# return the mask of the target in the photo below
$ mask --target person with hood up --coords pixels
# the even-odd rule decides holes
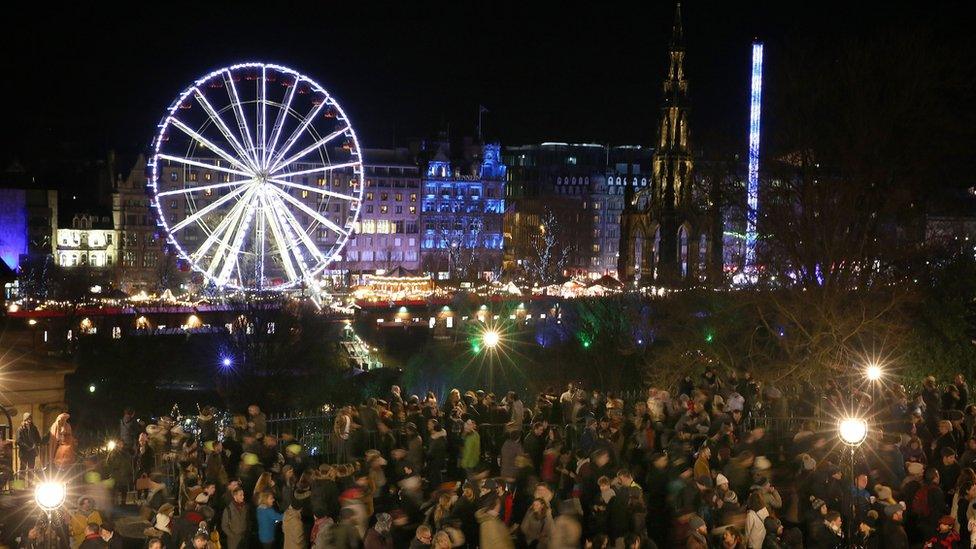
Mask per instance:
[[[302,512],[303,504],[308,500],[310,493],[307,491],[296,491],[296,492],[288,507],[284,512],[282,521],[283,539],[283,549],[307,549],[308,544],[302,519]]]
[[[39,449],[41,442],[41,437],[37,428],[33,422],[31,412],[25,412],[23,415],[23,421],[17,433],[16,439],[20,462],[17,470],[28,470],[34,468]]]

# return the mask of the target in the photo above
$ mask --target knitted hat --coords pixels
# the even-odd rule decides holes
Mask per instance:
[[[946,525],[951,527],[955,527],[956,522],[955,518],[950,515],[943,515],[939,520],[939,525]]]
[[[759,471],[768,470],[772,468],[772,463],[767,457],[763,456],[756,456],[754,463],[754,469]]]
[[[729,481],[727,477],[720,473],[716,476],[715,482],[715,486],[719,486],[723,484],[728,485]]]
[[[893,517],[896,513],[903,512],[902,506],[898,504],[891,504],[884,507],[884,511],[885,515],[889,518]]]
[[[818,510],[822,507],[826,505],[825,501],[812,495],[810,499],[811,503],[811,509]]]
[[[738,503],[737,493],[731,490],[729,490],[724,493],[723,497],[723,501],[727,503]]]
[[[894,503],[892,495],[892,491],[889,487],[879,484],[874,487],[874,490],[879,500],[889,503]]]
[[[924,464],[917,462],[910,462],[906,464],[907,473],[911,475],[922,475],[924,472]]]
[[[701,527],[706,526],[706,524],[702,517],[697,515],[693,515],[689,520],[688,525],[692,530],[696,530]]]
[[[32,418],[32,416],[30,412],[24,412],[23,417],[23,421],[25,421]]]

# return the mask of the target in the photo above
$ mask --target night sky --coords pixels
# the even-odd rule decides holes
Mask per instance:
[[[4,117],[0,161],[5,168],[14,157],[40,174],[51,157],[77,159],[98,157],[111,147],[127,155],[145,148],[165,107],[184,86],[212,69],[245,60],[266,60],[292,66],[319,81],[343,102],[365,147],[382,147],[428,136],[449,124],[453,135],[474,133],[479,102],[491,110],[485,124],[488,135],[508,145],[553,140],[620,144],[649,143],[654,133],[674,6],[672,2],[629,4],[595,2],[586,4],[521,2],[441,3],[402,2],[370,9],[357,2],[328,2],[239,4],[169,6],[129,3],[112,11],[91,10],[88,4],[19,15],[8,12],[2,29]],[[755,36],[765,39],[769,73],[785,50],[854,37],[881,28],[926,27],[964,45],[962,3],[934,7],[932,2],[896,7],[829,5],[819,2],[690,2],[683,3],[688,72],[693,104],[693,130],[700,143],[713,137],[745,147],[750,41]]]

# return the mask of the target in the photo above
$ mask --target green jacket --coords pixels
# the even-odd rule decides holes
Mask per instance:
[[[480,463],[480,436],[477,431],[473,431],[464,438],[461,462],[461,467],[467,469],[473,469]]]

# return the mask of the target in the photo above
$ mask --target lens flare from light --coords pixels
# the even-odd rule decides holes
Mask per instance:
[[[864,419],[858,418],[845,418],[839,422],[838,429],[841,440],[846,444],[850,446],[857,446],[864,442],[866,438],[868,429],[867,423]]]
[[[866,376],[869,381],[876,381],[880,380],[883,374],[881,367],[875,364],[870,364],[866,369]]]
[[[62,506],[66,497],[66,486],[64,482],[49,481],[38,484],[35,488],[35,501],[40,508],[45,511],[52,511]]]
[[[490,329],[483,332],[482,340],[486,348],[491,349],[495,347],[499,344],[500,340],[500,334],[496,330]]]

